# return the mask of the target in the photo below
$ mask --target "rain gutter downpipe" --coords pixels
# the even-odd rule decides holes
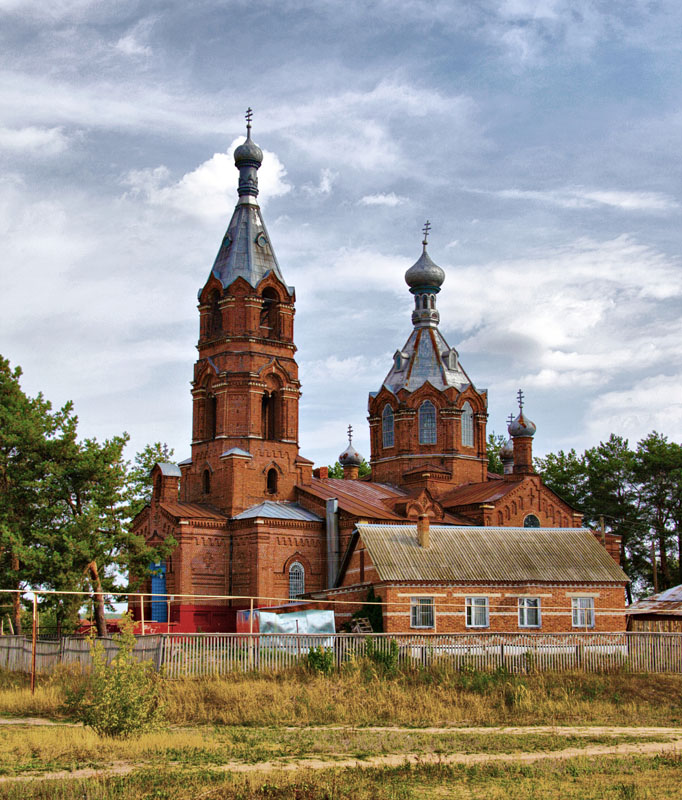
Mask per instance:
[[[338,509],[338,499],[334,498],[326,500],[326,514],[325,518],[326,536],[327,562],[327,582],[328,588],[333,588],[338,572],[339,540]]]

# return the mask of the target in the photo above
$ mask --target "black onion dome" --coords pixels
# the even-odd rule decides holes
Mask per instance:
[[[517,418],[509,425],[509,432],[512,437],[522,437],[531,438],[535,435],[536,429],[536,425],[524,416],[522,409]]]
[[[342,466],[359,466],[363,463],[363,458],[353,446],[351,442],[343,453],[341,453],[338,459]]]
[[[261,149],[251,139],[249,130],[246,141],[235,149],[234,154],[234,160],[237,167],[244,163],[256,163],[260,165],[263,159],[263,154]]]
[[[438,290],[444,281],[445,277],[445,273],[443,269],[432,261],[426,250],[425,246],[422,254],[415,264],[408,269],[405,274],[405,280],[412,292],[424,289]]]

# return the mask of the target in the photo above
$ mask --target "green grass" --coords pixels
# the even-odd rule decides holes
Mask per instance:
[[[1,800],[190,800],[246,800],[265,798],[269,800],[339,800],[349,798],[356,800],[440,800],[444,798],[466,798],[472,800],[627,800],[675,800],[682,797],[682,767],[678,756],[663,756],[652,758],[579,758],[567,763],[552,761],[535,764],[487,764],[472,766],[422,765],[375,769],[351,769],[244,775],[232,775],[202,768],[192,769],[146,768],[127,776],[79,780],[34,782],[0,786]]]

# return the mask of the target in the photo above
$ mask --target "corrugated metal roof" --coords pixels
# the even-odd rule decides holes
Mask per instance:
[[[228,518],[215,508],[205,505],[178,501],[175,503],[161,503],[160,505],[163,510],[172,515],[179,518],[208,518],[223,521]]]
[[[325,500],[334,498],[338,499],[340,508],[345,511],[356,516],[387,520],[400,520],[405,519],[392,511],[383,501],[395,499],[408,496],[406,492],[384,484],[372,482],[326,478],[328,479],[313,479],[310,484],[299,485],[298,489]]]
[[[468,527],[431,525],[430,530],[430,547],[419,547],[415,525],[358,524],[357,529],[382,580],[396,581],[411,580],[421,581],[530,582],[625,582],[629,579],[592,534],[588,529]]]
[[[259,517],[274,519],[283,519],[305,521],[312,521],[321,522],[322,518],[310,511],[297,504],[293,503],[277,501],[269,501],[267,500],[247,509],[234,517],[233,519],[249,519]]]
[[[678,585],[632,604],[626,611],[626,613],[635,615],[640,614],[656,614],[672,616],[682,616],[682,585]]]

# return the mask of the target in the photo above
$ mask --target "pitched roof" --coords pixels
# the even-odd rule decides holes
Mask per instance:
[[[181,472],[178,465],[174,463],[166,462],[157,462],[154,466],[158,466],[163,476],[181,477]]]
[[[357,524],[357,529],[382,580],[389,581],[521,582],[575,582],[579,583],[628,582],[627,577],[589,530],[572,528],[513,528],[446,526],[432,525],[430,529],[430,545],[427,549],[418,545],[416,525]]]
[[[682,585],[678,585],[659,593],[643,599],[633,604],[626,609],[626,613],[634,615],[641,614],[657,614],[671,616],[682,616]]]
[[[488,480],[482,482],[470,483],[460,486],[443,496],[440,501],[444,507],[451,507],[494,502],[519,486],[519,481],[506,481]]]
[[[321,522],[323,518],[295,503],[267,500],[245,510],[232,519],[249,519],[259,517],[273,519],[282,519],[304,521],[314,521]]]
[[[179,501],[174,503],[165,502],[160,504],[160,507],[169,514],[177,518],[210,519],[214,519],[220,521],[224,521],[228,518],[219,511],[211,506],[201,504],[184,502]]]

